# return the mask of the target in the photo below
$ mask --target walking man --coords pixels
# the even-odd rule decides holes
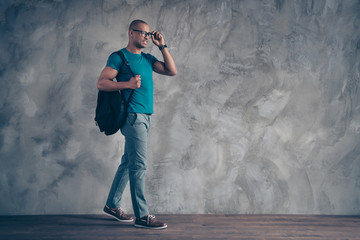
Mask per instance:
[[[153,112],[153,84],[152,71],[161,74],[171,76],[176,75],[177,71],[175,63],[168,49],[163,36],[157,31],[150,31],[149,25],[145,22],[141,20],[135,20],[130,24],[128,33],[129,37],[128,45],[124,48],[120,50],[124,55],[135,75],[132,78],[127,68],[118,54],[112,53],[109,57],[106,66],[102,71],[98,80],[97,86],[99,90],[106,91],[122,91],[127,99],[132,89],[135,89],[129,105],[127,119],[121,130],[122,133],[125,137],[125,146],[124,153],[110,189],[105,207],[104,212],[122,222],[132,222],[133,218],[124,213],[120,206],[122,195],[128,181],[130,182],[130,189],[133,208],[135,218],[135,227],[158,229],[165,229],[167,225],[149,214],[145,197],[145,175],[147,164],[147,143],[150,126],[150,119]],[[150,40],[158,47],[161,52],[164,60],[160,61],[151,55],[141,51],[148,46]],[[113,81],[116,76],[117,82]]]

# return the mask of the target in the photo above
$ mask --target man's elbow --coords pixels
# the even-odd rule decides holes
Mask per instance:
[[[176,69],[172,71],[167,72],[169,73],[168,74],[169,76],[173,76],[177,75],[177,70]]]
[[[97,86],[98,90],[104,90],[103,81],[99,79],[97,83]]]

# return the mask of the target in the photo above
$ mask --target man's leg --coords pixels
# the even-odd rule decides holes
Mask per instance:
[[[147,145],[148,135],[150,127],[150,116],[143,114],[129,113],[127,121],[122,129],[122,132],[125,137],[126,145],[126,151],[128,159],[129,174],[131,197],[133,206],[134,214],[138,219],[149,214],[147,207],[146,200],[144,195],[145,189],[145,177],[147,165]]]
[[[124,153],[122,157],[121,164],[120,164],[116,173],[111,187],[109,193],[107,200],[106,205],[111,208],[119,208],[123,192],[129,179],[128,163],[128,159],[126,151],[126,142],[125,144],[125,148]]]
[[[128,168],[128,159],[127,154],[125,149],[123,157],[122,158],[120,166],[119,166],[114,178],[112,185],[110,189],[106,205],[104,208],[104,212],[109,215],[122,222],[131,222],[134,220],[130,216],[126,215],[122,209],[120,208],[120,204],[123,192],[129,179]],[[125,145],[126,147],[126,142]]]
[[[163,229],[167,227],[167,224],[159,221],[154,216],[149,214],[144,194],[145,190],[145,175],[147,164],[147,142],[150,126],[150,116],[145,114],[140,114],[130,113],[126,123],[122,130],[126,140],[126,151],[129,163],[128,165],[129,171],[130,188],[133,207],[136,218],[134,226],[137,227],[155,229]]]

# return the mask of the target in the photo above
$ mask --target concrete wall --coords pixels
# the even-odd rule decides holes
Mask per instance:
[[[0,96],[0,214],[37,214],[100,213],[122,153],[124,140],[122,135],[107,137],[99,132],[93,121],[97,95],[96,82],[109,54],[127,45],[127,28],[131,20],[141,18],[148,22],[151,28],[162,32],[178,66],[178,76],[170,78],[154,74],[155,93],[155,113],[152,123],[147,179],[147,197],[151,213],[241,213],[360,214],[360,2],[355,0],[261,1],[232,1],[100,0],[2,1],[0,5],[0,75],[1,79]],[[127,189],[122,206],[131,213],[130,193]],[[160,51],[152,45],[145,50],[161,59]]]

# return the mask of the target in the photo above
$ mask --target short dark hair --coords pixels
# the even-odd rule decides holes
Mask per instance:
[[[137,27],[140,23],[148,25],[145,21],[137,19],[137,20],[132,21],[129,27],[129,31],[132,29]]]

